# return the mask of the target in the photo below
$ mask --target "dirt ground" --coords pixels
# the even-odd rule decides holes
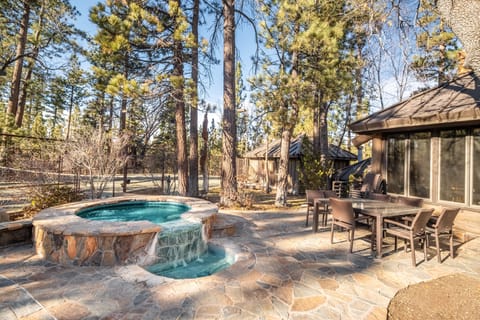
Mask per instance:
[[[446,319],[464,320],[479,319],[480,315],[480,280],[463,274],[456,274],[442,277],[410,286],[399,291],[390,302],[388,309],[388,315],[387,320],[441,320]]]

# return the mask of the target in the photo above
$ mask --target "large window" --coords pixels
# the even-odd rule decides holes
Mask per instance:
[[[424,198],[430,198],[430,170],[431,160],[430,133],[418,133],[410,135],[409,150],[409,195]]]
[[[465,174],[466,138],[466,134],[465,130],[451,130],[447,131],[442,131],[440,135],[440,200],[464,203],[465,201]]]
[[[435,130],[431,132],[422,132],[406,134],[399,134],[387,136],[387,191],[391,193],[422,198],[430,200],[434,203],[450,202],[452,206],[465,206],[480,207],[480,128]]]
[[[388,140],[387,161],[387,185],[388,183],[387,191],[390,193],[403,194],[405,189],[405,178],[404,174],[405,170],[405,136],[402,135],[390,136]]]
[[[471,190],[472,205],[480,205],[480,129],[475,129],[473,132],[473,136],[472,169],[472,192]]]

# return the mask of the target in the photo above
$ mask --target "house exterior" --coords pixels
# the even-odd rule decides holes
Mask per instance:
[[[387,183],[387,193],[392,194],[423,198],[424,202],[432,205],[458,207],[462,208],[463,217],[470,221],[470,230],[480,234],[480,205],[480,79],[473,73],[468,73],[435,88],[420,93],[390,107],[351,124],[350,128],[358,136],[353,140],[356,147],[372,139],[372,158],[371,171],[382,174]]]
[[[261,146],[247,153],[239,162],[237,168],[242,180],[246,182],[250,185],[256,185],[259,187],[265,187],[266,175],[265,165],[267,157],[269,180],[270,186],[275,186],[277,178],[278,168],[280,156],[280,146],[281,140],[276,140],[268,144],[268,154],[266,158],[267,144]],[[288,191],[297,195],[301,188],[298,171],[301,167],[302,155],[302,143],[305,136],[306,135],[302,134],[291,141],[289,153],[290,156],[289,161]],[[352,153],[330,143],[329,148],[329,154],[328,159],[334,161],[334,169],[339,169],[349,165],[353,161],[358,157]]]

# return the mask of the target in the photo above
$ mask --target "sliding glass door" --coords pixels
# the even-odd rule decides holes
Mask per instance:
[[[387,160],[387,191],[390,193],[403,194],[405,190],[405,151],[406,137],[403,135],[397,135],[395,136],[389,137],[388,141]]]
[[[409,187],[409,195],[424,198],[430,198],[430,177],[431,155],[431,133],[417,133],[410,135],[409,143],[409,179],[408,183]]]
[[[442,131],[440,135],[440,200],[454,202],[465,203],[465,196],[466,144],[466,134],[465,130],[450,130],[448,131]]]

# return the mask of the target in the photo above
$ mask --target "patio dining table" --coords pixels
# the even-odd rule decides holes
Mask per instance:
[[[342,198],[342,200],[347,200],[352,202],[352,205],[355,211],[361,214],[370,216],[375,218],[375,230],[376,252],[376,258],[382,258],[383,231],[383,222],[384,218],[396,217],[400,216],[413,215],[418,212],[419,208],[401,204],[369,199],[357,198]],[[320,206],[324,206],[328,205],[329,199],[327,198],[315,198],[314,203],[313,227],[313,232],[318,232],[318,220],[320,212]]]

